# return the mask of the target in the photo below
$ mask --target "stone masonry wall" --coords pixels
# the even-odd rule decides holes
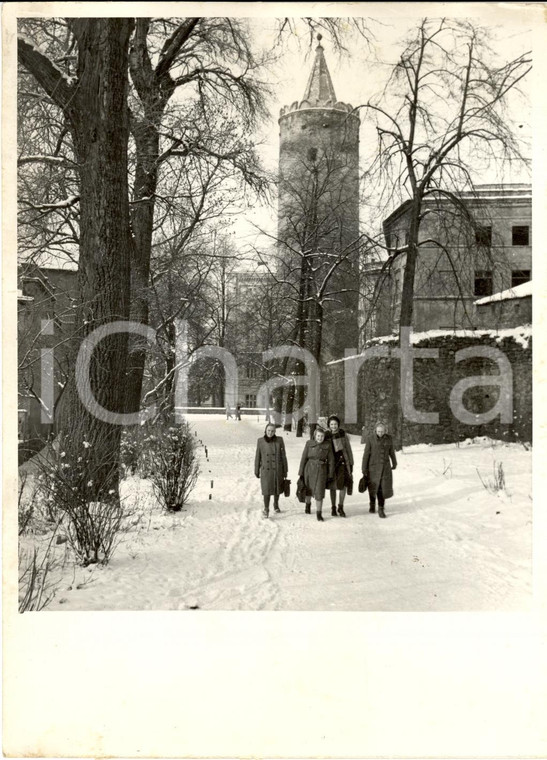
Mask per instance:
[[[414,408],[421,412],[437,412],[439,416],[438,424],[423,424],[402,420],[402,445],[454,442],[477,436],[488,436],[494,439],[527,442],[532,441],[532,338],[530,325],[512,330],[445,333],[434,331],[413,336],[413,348],[427,348],[438,349],[440,355],[435,359],[414,358]],[[363,363],[359,372],[357,386],[357,422],[347,422],[345,406],[345,375],[351,371],[351,363],[362,357],[353,357],[327,365],[322,378],[322,414],[337,413],[344,421],[344,426],[349,432],[360,433],[363,426],[367,432],[372,430],[377,420],[385,420],[391,429],[395,428],[399,405],[394,401],[395,373],[400,373],[400,360],[389,356],[385,358],[369,358]],[[450,406],[450,394],[456,383],[466,378],[496,376],[500,371],[497,363],[488,358],[476,356],[457,362],[453,359],[461,349],[487,346],[494,349],[509,360],[512,376],[511,392],[513,407],[512,422],[503,423],[498,414],[492,421],[480,424],[469,424],[456,418]],[[500,385],[473,385],[463,395],[463,408],[476,416],[491,410],[499,399]],[[395,339],[370,341],[368,346],[381,345],[396,347]]]

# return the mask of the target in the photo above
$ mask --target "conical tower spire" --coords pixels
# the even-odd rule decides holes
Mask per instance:
[[[307,85],[303,100],[308,101],[311,105],[318,106],[329,105],[333,106],[336,102],[336,96],[324,54],[324,50],[321,44],[322,34],[317,34],[318,43],[314,63]]]

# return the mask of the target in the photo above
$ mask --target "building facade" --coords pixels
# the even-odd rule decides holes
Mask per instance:
[[[433,329],[472,329],[485,326],[477,311],[476,301],[530,281],[532,274],[532,250],[531,187],[527,185],[481,185],[472,192],[459,193],[457,206],[442,197],[424,201],[415,281],[413,313],[413,330],[418,331]],[[376,275],[373,322],[375,336],[390,334],[398,330],[401,305],[401,297],[410,219],[410,202],[406,201],[383,222],[384,236],[389,256],[381,274]]]

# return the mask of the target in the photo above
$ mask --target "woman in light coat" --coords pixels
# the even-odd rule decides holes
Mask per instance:
[[[314,432],[314,438],[306,443],[301,459],[299,471],[299,477],[303,478],[306,490],[305,501],[305,514],[311,514],[311,499],[314,498],[316,506],[316,513],[318,521],[323,521],[322,512],[322,506],[328,481],[334,477],[335,469],[335,461],[330,441],[325,441],[325,431],[321,428],[317,427]]]
[[[346,494],[346,490],[352,479],[352,474],[354,462],[350,441],[344,430],[340,428],[340,419],[335,415],[331,415],[328,419],[328,424],[329,430],[326,435],[327,440],[330,440],[335,460],[335,473],[334,478],[330,484],[331,512],[332,516],[337,516],[346,517],[344,510],[344,502]],[[339,491],[339,496],[338,513],[336,507],[336,492]]]
[[[269,514],[270,498],[274,497],[274,511],[278,513],[281,511],[279,507],[279,496],[283,491],[283,483],[288,473],[288,466],[283,438],[277,437],[275,425],[267,423],[263,437],[258,439],[255,458],[255,476],[261,480],[261,488],[264,500],[263,517],[268,518]]]
[[[378,422],[373,433],[366,438],[365,447],[362,463],[362,474],[368,478],[368,485],[370,505],[369,512],[375,513],[376,495],[378,499],[378,513],[380,518],[385,518],[384,504],[386,499],[393,496],[393,485],[392,470],[396,470],[397,462],[391,436],[387,434],[387,429],[384,423]]]

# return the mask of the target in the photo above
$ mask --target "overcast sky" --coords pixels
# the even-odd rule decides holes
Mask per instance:
[[[358,3],[351,6],[362,14],[365,4],[374,38],[370,47],[356,34],[344,40],[349,52],[339,55],[327,35],[323,36],[322,44],[337,98],[354,106],[362,104],[381,91],[392,66],[397,60],[404,46],[404,38],[425,15],[438,18],[443,14],[472,16],[478,25],[492,27],[492,45],[503,60],[508,60],[531,48],[532,42],[530,17],[523,6],[501,8],[494,3],[454,4],[444,5],[421,3],[412,5],[400,3]],[[269,169],[276,171],[279,150],[278,121],[280,107],[302,99],[313,62],[316,40],[310,45],[310,38],[301,25],[302,33],[300,38],[285,39],[282,56],[271,68],[268,78],[274,88],[274,96],[271,102],[271,121],[264,130],[261,154]],[[257,224],[275,234],[275,210],[264,207],[247,213],[236,225],[237,237],[241,240],[255,241],[256,233],[252,224]],[[267,50],[271,49],[275,39],[276,18],[263,16],[252,21],[257,46]],[[375,131],[366,115],[362,113],[360,137],[361,168],[365,170],[367,158],[376,145]],[[525,138],[530,136],[529,115],[519,110],[519,122],[523,123],[521,135]],[[507,174],[504,180],[513,182],[530,181],[529,175],[520,171]],[[480,182],[496,181],[496,176],[481,176]],[[248,4],[247,9],[256,4]]]

